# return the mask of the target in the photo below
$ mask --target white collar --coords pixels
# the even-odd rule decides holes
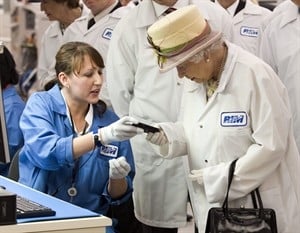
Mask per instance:
[[[239,0],[236,0],[233,4],[226,9],[225,9],[230,16],[233,17],[234,17],[234,14],[236,10],[239,3]],[[219,2],[218,0],[216,2],[216,4],[222,7],[223,8]]]
[[[118,4],[118,1],[114,1],[116,2],[110,6],[99,13],[95,16],[94,17],[90,11],[88,19],[94,18],[95,20],[95,22],[97,22],[101,19],[108,15],[113,8]]]
[[[93,108],[92,104],[90,104],[89,109],[85,117],[85,120],[88,125],[88,127],[84,130],[87,132],[89,132],[89,130],[92,124],[93,120]],[[68,106],[64,95],[61,89],[61,94],[65,103],[66,108],[66,112],[71,125],[73,125],[73,123],[71,119],[71,116],[70,111]],[[76,126],[74,126],[74,128],[75,132],[79,135],[83,133],[82,132],[78,132],[76,128]]]

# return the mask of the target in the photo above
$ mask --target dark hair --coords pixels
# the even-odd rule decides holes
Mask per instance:
[[[18,83],[19,79],[19,75],[16,69],[16,64],[14,59],[12,55],[8,49],[4,46],[3,47],[3,53],[0,53],[0,73],[2,88],[3,90],[7,85],[11,84],[15,85]]]
[[[54,2],[63,4],[64,3],[66,2],[68,7],[71,8],[75,8],[80,7],[80,5],[79,0],[53,0]]]
[[[73,73],[79,73],[83,63],[85,55],[89,56],[94,63],[99,67],[103,69],[104,67],[104,62],[102,57],[98,51],[93,47],[87,43],[81,42],[75,41],[77,42],[68,42],[62,45],[56,55],[56,62],[55,66],[56,76],[61,72],[63,72],[68,75],[70,75]],[[96,105],[98,110],[100,114],[104,113],[106,110],[106,104],[100,99]],[[62,87],[57,78],[55,80],[57,81],[59,86]],[[53,86],[53,80],[48,83]]]

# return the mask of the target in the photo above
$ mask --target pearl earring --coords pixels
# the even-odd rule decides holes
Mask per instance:
[[[208,58],[205,60],[207,64],[209,61],[210,63],[210,59]]]

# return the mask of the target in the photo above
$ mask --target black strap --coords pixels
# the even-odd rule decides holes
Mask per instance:
[[[225,208],[228,208],[228,198],[230,186],[233,178],[235,167],[237,159],[235,159],[230,165],[229,169],[228,180],[227,191],[225,199],[222,206],[223,210]]]
[[[234,175],[234,172],[237,159],[235,159],[230,165],[228,178],[228,182],[226,196],[222,206],[225,216],[229,215],[228,214],[228,198],[230,186]],[[258,208],[261,210],[263,209],[263,205],[259,191],[259,190],[257,187],[255,190],[251,192],[251,195],[254,208]],[[258,201],[258,204],[257,206],[257,202]],[[257,201],[256,201],[256,199],[257,197]],[[256,195],[256,197],[254,196]]]

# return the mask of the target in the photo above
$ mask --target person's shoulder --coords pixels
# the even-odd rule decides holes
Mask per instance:
[[[89,15],[87,14],[81,16],[80,17],[75,19],[68,27],[67,29],[71,27],[76,27],[83,22],[86,22],[88,19]]]
[[[47,37],[55,35],[59,33],[60,32],[60,28],[59,23],[58,21],[55,21],[53,22],[48,26],[43,34],[43,37]]]
[[[259,64],[265,63],[263,61],[252,53],[246,50],[235,44],[228,41],[226,41],[227,47],[228,45],[229,50],[228,50],[231,57],[234,58],[233,61],[240,66],[244,66],[247,69],[251,69],[255,70],[255,67],[259,67]]]
[[[230,16],[226,11],[224,8],[219,5],[218,5],[213,2],[205,0],[193,0],[193,4],[197,6],[203,15],[207,20],[224,20],[229,22],[233,21],[232,20]]]
[[[61,95],[60,91],[57,85],[54,86],[54,87],[47,91],[37,91],[31,94],[27,101],[27,104],[31,104],[33,102],[44,103],[48,105],[57,104],[58,101],[62,98]]]
[[[112,13],[108,14],[112,17],[121,18],[128,14],[133,8],[127,5],[125,6],[119,7],[119,8],[115,10]]]
[[[129,6],[125,13],[124,11],[122,16],[119,20],[114,29],[114,33],[116,32],[120,34],[128,35],[128,32],[134,29],[136,20],[138,20],[138,13],[137,15],[138,9],[136,9],[140,6],[135,6],[137,7],[130,8]]]
[[[298,14],[298,9],[295,4],[288,0],[284,1],[286,2],[283,2],[275,8],[273,12],[269,15],[268,15],[264,21],[264,28],[265,28],[264,32],[267,33],[276,33],[287,25],[288,25],[296,19]]]
[[[20,95],[17,90],[15,86],[9,86],[3,90],[3,94],[4,104],[13,105],[17,105],[21,107],[22,108],[24,108],[25,104],[25,102]]]
[[[132,19],[136,19],[137,18],[137,14],[138,8],[139,6],[132,7],[128,6],[124,6],[119,8],[115,11],[114,11],[116,15],[118,15],[120,19],[119,21],[121,22],[125,22],[132,21]],[[130,26],[132,25],[127,25]]]
[[[272,13],[272,11],[268,9],[267,8],[254,3],[252,0],[246,0],[246,3],[245,10],[251,14],[251,13],[257,15],[255,14],[262,15],[266,16]]]
[[[273,11],[275,14],[279,14],[285,11],[285,9],[289,8],[294,5],[295,5],[292,1],[288,0],[286,0],[282,2],[276,6],[273,10]]]
[[[199,10],[204,13],[205,11],[210,10],[217,11],[226,12],[220,5],[213,3],[215,2],[204,0],[192,0],[192,4],[197,5],[195,6],[199,7]]]
[[[289,18],[294,12],[297,16],[298,12],[298,8],[293,2],[289,0],[285,0],[285,1],[280,3],[280,4],[276,6],[270,15],[269,18],[273,20],[271,21],[274,22],[276,21],[276,23],[282,21],[282,19],[288,16]]]

